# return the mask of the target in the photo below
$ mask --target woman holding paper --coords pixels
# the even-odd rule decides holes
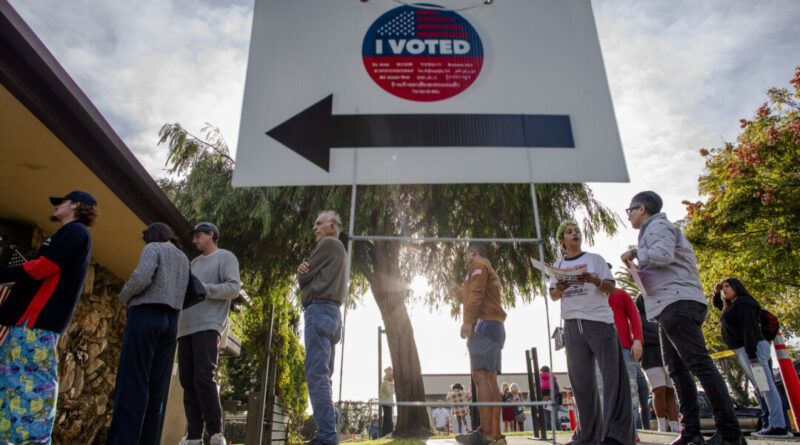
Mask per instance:
[[[721,332],[723,340],[736,354],[743,369],[750,380],[759,390],[765,399],[769,414],[769,427],[751,435],[755,437],[793,437],[787,432],[781,399],[774,382],[772,371],[769,366],[770,348],[760,329],[760,318],[761,308],[759,304],[748,292],[742,283],[737,278],[728,278],[716,284],[713,299],[714,306],[723,311],[720,317]]]
[[[625,362],[607,296],[614,291],[615,283],[605,260],[600,255],[582,251],[580,230],[574,221],[566,220],[561,223],[555,237],[567,254],[553,265],[564,270],[563,280],[551,279],[549,294],[553,301],[561,300],[561,314],[564,321],[564,332],[569,376],[578,412],[579,424],[570,443],[575,444],[634,444],[634,427],[633,423],[631,393]],[[603,408],[601,413],[599,396],[594,369],[595,359],[599,364],[603,381]]]

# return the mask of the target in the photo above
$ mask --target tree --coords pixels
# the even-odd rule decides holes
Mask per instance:
[[[173,199],[195,215],[218,221],[223,232],[237,238],[229,241],[243,262],[265,277],[259,290],[273,295],[272,286],[285,286],[293,280],[296,267],[316,244],[311,229],[317,212],[324,209],[335,209],[347,222],[350,205],[350,187],[260,187],[234,190],[230,182],[233,164],[224,142],[213,127],[207,127],[205,140],[190,135],[178,124],[163,126],[160,141],[168,144],[171,172],[188,173],[185,179],[174,183]],[[361,235],[408,235],[426,237],[534,237],[536,233],[529,186],[525,184],[420,185],[359,186],[354,233]],[[414,277],[423,276],[432,284],[431,293],[422,298],[424,303],[434,307],[449,307],[452,315],[457,317],[460,307],[439,277],[440,270],[452,271],[451,277],[457,280],[466,269],[463,255],[464,245],[449,243],[408,243],[392,241],[360,241],[353,244],[352,301],[356,300],[369,286],[382,315],[395,377],[397,400],[422,401],[424,397],[421,369],[412,327],[408,314],[409,284]],[[552,237],[560,221],[582,212],[585,237],[591,241],[597,232],[614,233],[619,218],[593,199],[591,190],[585,184],[543,184],[536,187],[546,260],[553,261],[557,247]],[[503,283],[505,305],[513,307],[517,300],[529,301],[540,291],[540,275],[529,266],[528,257],[538,257],[537,247],[531,243],[505,244],[492,245],[490,257]],[[424,408],[399,407],[395,436],[420,436],[429,434],[429,419]],[[290,300],[290,292],[284,287],[279,295]]]
[[[701,149],[700,153],[706,160],[706,171],[699,179],[698,191],[706,202],[684,202],[688,210],[687,236],[694,246],[704,288],[710,294],[715,283],[728,276],[738,277],[764,307],[776,314],[780,320],[784,334],[796,335],[800,327],[800,319],[796,315],[800,309],[800,258],[796,253],[800,247],[800,105],[800,67],[796,67],[795,77],[790,82],[794,89],[772,88],[767,93],[768,98],[752,118],[740,120],[742,131],[735,143],[727,143],[718,148]],[[724,348],[719,338],[718,313],[712,309],[706,328],[706,338],[713,349]]]

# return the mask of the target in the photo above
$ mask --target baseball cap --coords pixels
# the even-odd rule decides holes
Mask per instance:
[[[50,197],[50,202],[55,206],[60,205],[63,201],[68,200],[74,202],[78,202],[94,206],[98,203],[93,196],[86,192],[76,190],[69,193],[63,197]]]
[[[210,232],[214,233],[219,238],[219,231],[217,227],[213,223],[209,222],[201,222],[193,227],[192,234],[199,231],[204,232]]]

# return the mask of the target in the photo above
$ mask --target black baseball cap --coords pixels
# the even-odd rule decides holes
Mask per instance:
[[[57,206],[66,200],[87,204],[92,206],[96,206],[97,202],[93,196],[86,192],[76,190],[69,193],[63,197],[50,197],[50,202],[55,206]]]
[[[213,223],[209,222],[200,222],[192,228],[192,233],[199,232],[197,231],[204,232],[211,232],[215,234],[218,239],[219,235],[219,231],[217,227]]]

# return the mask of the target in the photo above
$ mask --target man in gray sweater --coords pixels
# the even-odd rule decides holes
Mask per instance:
[[[179,445],[202,445],[203,425],[211,438],[211,445],[226,445],[222,432],[222,411],[214,375],[217,365],[220,336],[227,325],[231,300],[237,298],[240,288],[240,277],[238,260],[231,252],[217,247],[220,232],[215,225],[209,222],[201,222],[193,228],[193,243],[202,254],[191,261],[191,271],[204,285],[206,292],[205,300],[181,312],[178,324],[178,348],[179,378],[184,391],[184,407],[187,420],[187,435]]]
[[[335,346],[341,339],[341,317],[339,307],[344,300],[346,279],[345,273],[346,259],[346,251],[338,236],[342,226],[340,217],[334,211],[322,211],[318,216],[313,228],[318,244],[308,259],[300,264],[297,269],[304,315],[305,369],[309,395],[317,427],[316,435],[309,443],[313,445],[335,445],[337,441],[334,410],[332,402],[331,381],[334,366]]]
[[[678,395],[682,429],[680,435],[671,445],[747,444],[742,436],[725,383],[709,355],[701,327],[707,315],[707,302],[703,293],[693,248],[680,229],[670,222],[662,211],[662,199],[653,191],[644,191],[635,195],[626,211],[632,227],[639,230],[638,247],[622,254],[621,258],[626,264],[638,258],[640,277],[646,292],[644,299],[647,316],[658,321],[663,359]],[[717,432],[708,442],[704,441],[700,428],[697,387],[691,374],[699,380],[711,402]]]

